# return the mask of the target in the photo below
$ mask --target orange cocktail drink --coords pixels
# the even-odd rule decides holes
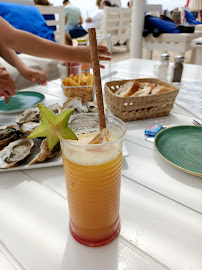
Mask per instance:
[[[119,234],[120,228],[119,210],[120,196],[121,165],[122,163],[122,149],[123,137],[125,133],[125,124],[119,119],[112,116],[107,116],[106,121],[109,132],[109,142],[105,142],[101,144],[87,144],[99,131],[98,115],[88,114],[71,117],[69,126],[78,136],[79,141],[62,140],[61,143],[63,155],[63,163],[66,180],[67,193],[70,217],[70,230],[73,237],[79,242],[85,245],[92,246],[99,246],[104,245],[110,242]]]

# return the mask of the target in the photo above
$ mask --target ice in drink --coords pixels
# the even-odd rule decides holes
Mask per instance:
[[[92,246],[99,246],[104,245],[110,242],[119,234],[120,228],[119,210],[120,196],[120,185],[122,157],[122,143],[125,132],[125,124],[119,119],[109,115],[106,119],[107,127],[109,131],[109,142],[95,145],[87,144],[99,131],[98,116],[86,114],[72,117],[69,127],[78,135],[79,141],[72,141],[62,140],[61,143],[63,155],[63,164],[65,173],[68,201],[70,216],[70,229],[71,233],[76,240],[85,245]]]

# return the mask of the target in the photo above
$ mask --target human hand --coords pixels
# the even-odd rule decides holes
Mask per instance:
[[[98,56],[100,61],[111,61],[111,54],[112,56],[111,51],[110,53],[107,47],[102,45],[98,45],[97,47],[98,51]],[[104,69],[105,67],[102,65],[99,66]]]
[[[0,64],[0,97],[5,97],[7,99],[11,98],[12,96],[16,94],[16,88],[15,84],[10,75],[7,71],[5,67]]]
[[[79,47],[75,47],[76,53],[78,56],[78,62],[85,63],[91,63],[90,48],[89,46],[77,46]],[[98,45],[97,47],[99,60],[102,61],[111,61],[111,53],[109,52],[107,47],[102,45]],[[101,68],[106,68],[102,65],[100,65]]]
[[[47,80],[46,75],[43,71],[41,71],[31,68],[29,68],[25,66],[26,67],[21,68],[19,71],[22,76],[26,79],[32,81],[33,83],[36,82],[39,84],[46,85]]]

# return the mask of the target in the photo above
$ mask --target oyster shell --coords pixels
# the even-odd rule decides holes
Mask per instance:
[[[15,130],[19,130],[19,125],[17,123],[13,122],[9,123],[5,123],[0,125],[0,131],[1,129],[14,128]]]
[[[33,140],[23,139],[19,139],[19,140],[12,142],[7,146],[0,152],[0,167],[1,169],[5,169],[13,167],[24,162],[27,157],[31,154],[35,145],[35,144]]]
[[[86,104],[82,104],[82,99],[78,97],[74,97],[76,98],[72,98],[67,101],[63,104],[62,111],[69,109],[75,109],[75,113],[84,113],[88,112],[88,108],[87,108]]]
[[[39,108],[37,107],[33,107],[35,108],[30,108],[25,110],[22,114],[17,117],[16,122],[16,123],[21,124],[28,122],[40,122],[40,117]]]
[[[49,106],[48,106],[56,115],[60,113],[61,113],[62,109],[60,105],[58,103],[54,103],[56,104],[53,104]]]
[[[40,123],[36,122],[25,122],[27,123],[23,123],[20,127],[19,129],[22,133],[27,134],[31,134],[29,133],[33,132],[34,129],[40,125]]]
[[[57,156],[60,152],[61,151],[60,147],[60,143],[58,142],[55,146],[52,151],[49,150],[47,141],[48,140],[44,139],[41,144],[40,148],[40,152],[37,156],[37,157],[32,160],[29,164],[30,165],[32,165],[36,163],[41,163],[48,160],[52,159]]]
[[[14,127],[7,127],[9,128],[1,129],[0,130],[0,150],[1,150],[7,145],[11,142],[21,138],[22,136],[22,134]]]
[[[87,107],[89,112],[94,112],[94,113],[98,111],[96,102],[94,101],[90,101],[92,102],[87,102]]]

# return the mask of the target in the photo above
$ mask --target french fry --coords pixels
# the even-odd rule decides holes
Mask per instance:
[[[73,80],[74,79],[68,78],[66,79],[70,85],[71,86],[78,86],[80,85]]]
[[[66,86],[82,86],[93,85],[94,83],[94,78],[92,74],[88,72],[84,73],[82,73],[75,76],[72,74],[67,78],[63,79],[63,85]]]

